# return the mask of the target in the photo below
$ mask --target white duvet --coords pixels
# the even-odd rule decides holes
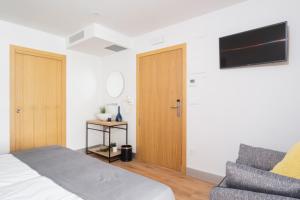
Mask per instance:
[[[82,199],[66,190],[47,178],[39,175],[38,173],[22,162],[9,153],[4,155],[0,155],[0,199],[3,200],[82,200]]]

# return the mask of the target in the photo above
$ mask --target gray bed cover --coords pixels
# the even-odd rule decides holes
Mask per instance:
[[[49,146],[51,147],[46,147],[14,153],[13,155],[28,165],[42,175],[49,178],[62,187],[71,192],[86,200],[153,200],[165,193],[172,192],[170,188],[160,183],[147,178],[110,165],[99,160],[85,155],[82,153],[73,151],[69,149],[56,146]]]

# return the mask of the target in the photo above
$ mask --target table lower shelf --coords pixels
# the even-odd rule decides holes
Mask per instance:
[[[91,147],[93,148],[89,148],[88,151],[99,155],[104,157],[109,158],[109,152],[107,151],[102,151],[98,150],[101,148],[97,147]],[[110,157],[112,158],[118,156],[122,155],[121,154],[121,151],[119,150],[116,152],[114,152],[110,151]]]

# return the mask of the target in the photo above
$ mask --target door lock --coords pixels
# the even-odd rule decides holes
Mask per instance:
[[[177,99],[176,104],[176,106],[172,106],[169,108],[173,109],[177,109],[177,116],[180,117],[181,117],[181,103],[180,99]]]

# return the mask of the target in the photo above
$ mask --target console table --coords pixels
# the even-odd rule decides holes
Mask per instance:
[[[120,122],[112,121],[111,122],[98,120],[90,120],[86,122],[86,154],[93,153],[101,156],[107,159],[109,163],[118,160],[121,154],[121,152],[119,149],[116,153],[111,151],[111,146],[110,148],[111,140],[112,129],[115,129],[124,130],[126,134],[126,146],[128,143],[128,123],[125,121]],[[99,147],[98,146],[92,147],[89,148],[88,142],[89,130],[93,130],[103,134],[103,146],[106,146],[105,141],[106,133],[108,134],[108,138],[109,142],[108,147],[108,151],[100,151]],[[90,126],[93,125],[93,127]]]

